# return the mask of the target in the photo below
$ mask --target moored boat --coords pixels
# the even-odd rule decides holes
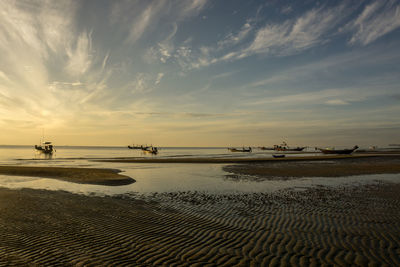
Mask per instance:
[[[274,145],[274,150],[279,151],[302,151],[307,147],[289,147],[285,141],[280,145]]]
[[[145,146],[147,147],[143,147],[141,148],[143,152],[144,152],[156,155],[157,153],[158,155],[158,149],[157,147],[149,146]]]
[[[232,152],[252,152],[252,148],[251,147],[245,148],[246,147],[238,148],[234,148],[232,147],[227,149]]]
[[[141,146],[137,145],[133,145],[133,146],[128,145],[128,148],[131,149],[142,149],[146,147],[148,146],[139,145]]]
[[[35,149],[40,152],[46,154],[52,154],[55,150],[55,149],[51,142],[47,141],[45,142],[43,142],[42,145],[35,145]]]
[[[273,156],[272,154],[273,158],[283,158],[286,156],[283,154],[279,155],[273,154]]]
[[[357,148],[358,150],[358,146],[357,145],[350,149],[338,149],[328,148],[323,149],[321,148],[317,148],[324,154],[349,154],[353,153]]]
[[[263,146],[258,148],[261,150],[274,150],[274,147],[267,147]]]

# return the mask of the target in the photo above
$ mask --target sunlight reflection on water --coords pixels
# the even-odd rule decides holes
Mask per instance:
[[[15,148],[3,147],[0,151],[0,164],[5,165],[66,167],[101,168],[120,169],[124,175],[134,178],[136,182],[130,185],[122,186],[104,186],[77,184],[58,180],[33,177],[24,177],[0,175],[0,187],[15,188],[28,188],[54,190],[63,190],[83,194],[110,195],[128,193],[146,194],[158,192],[199,191],[215,194],[244,193],[255,192],[270,192],[287,188],[301,188],[321,185],[332,186],[362,183],[373,183],[378,180],[390,182],[399,182],[400,174],[363,175],[359,176],[324,178],[306,178],[287,180],[280,180],[254,181],[243,175],[237,179],[229,179],[228,173],[222,169],[225,164],[189,164],[167,163],[160,164],[154,163],[113,163],[92,161],[86,158],[92,156],[96,158],[138,156],[143,156],[142,153],[124,148],[87,148],[83,147],[73,148],[67,147],[58,149],[55,157],[51,160],[36,160],[34,150],[30,147],[19,147]],[[200,148],[173,148],[161,150],[160,154],[164,157],[188,156],[202,156],[206,157],[222,155],[227,156],[243,156],[243,153],[236,154],[228,153],[225,148],[212,148],[208,149]],[[271,151],[247,154],[248,157],[272,156]]]
[[[272,192],[283,189],[292,188],[307,188],[317,186],[333,186],[376,183],[377,181],[394,182],[400,182],[400,174],[388,174],[366,175],[343,177],[332,177],[328,178],[324,177],[303,178],[288,180],[280,180],[252,181],[248,179],[231,180],[226,178],[227,173],[222,170],[223,165],[201,164],[136,164],[132,165],[128,164],[107,164],[109,168],[114,168],[123,170],[123,174],[133,178],[137,181],[133,184],[122,186],[106,186],[79,184],[52,179],[29,177],[8,176],[0,175],[0,186],[10,188],[27,188],[53,190],[62,190],[81,194],[110,195],[130,193],[141,194],[147,194],[158,192],[198,191],[213,194],[247,193],[266,192]]]

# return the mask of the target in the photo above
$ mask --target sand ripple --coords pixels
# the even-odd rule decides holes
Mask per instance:
[[[400,212],[398,208],[400,186],[379,184],[372,186],[332,189],[322,187],[312,190],[298,191],[288,190],[270,194],[211,195],[198,192],[186,192],[155,194],[142,200],[119,197],[88,197],[59,192],[28,190],[16,191],[0,188],[0,265],[19,266],[26,264],[45,266],[161,266],[257,266],[280,265],[306,266],[315,265],[381,265],[400,266]]]

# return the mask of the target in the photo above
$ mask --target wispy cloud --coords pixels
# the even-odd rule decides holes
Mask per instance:
[[[352,15],[359,10],[359,5],[352,6],[347,1],[332,7],[325,5],[309,10],[294,18],[290,18],[277,22],[269,22],[261,27],[255,24],[256,18],[248,19],[239,31],[226,34],[222,39],[218,41],[216,46],[201,47],[197,48],[187,45],[178,47],[175,51],[168,50],[169,57],[173,53],[179,64],[183,69],[198,69],[217,63],[233,61],[256,55],[279,57],[297,54],[309,49],[329,43],[334,37],[344,33],[352,33],[349,44],[357,44],[366,45],[396,29],[400,26],[400,4],[393,0],[377,1],[366,6],[357,18],[349,22]],[[282,7],[282,12],[291,12],[292,8],[288,6]]]
[[[293,7],[289,5],[285,6],[283,6],[280,12],[283,14],[287,15],[288,14],[292,12],[293,11]]]
[[[242,42],[248,37],[250,33],[253,29],[252,22],[253,21],[249,20],[241,27],[240,31],[235,34],[236,33],[230,33],[222,40],[218,42],[218,49],[221,49],[228,46],[232,46]]]
[[[374,2],[366,6],[360,15],[354,20],[348,24],[344,29],[355,32],[354,33],[349,41],[349,44],[359,44],[366,45],[374,41],[392,31],[400,27],[400,5],[398,1],[393,0],[389,0],[385,1],[383,0]]]
[[[347,105],[350,103],[347,101],[345,101],[341,99],[331,99],[333,100],[329,100],[325,102],[326,104],[335,106],[337,105],[341,106],[342,105]]]
[[[183,19],[189,16],[192,16],[204,9],[208,1],[209,0],[190,0],[188,1],[177,1],[176,4],[178,12],[179,18]]]
[[[178,23],[188,18],[198,14],[206,5],[208,1],[206,0],[199,0],[179,1],[176,0],[172,1],[148,1],[140,2],[134,1],[114,2],[111,14],[111,21],[116,24],[126,24],[128,33],[126,40],[129,43],[134,43],[144,36],[146,34],[150,34],[159,27],[159,21],[163,21],[163,25]]]
[[[244,54],[252,54],[259,53],[277,55],[290,55],[309,48],[327,41],[327,37],[343,20],[346,15],[345,6],[341,5],[333,8],[316,8],[309,11],[295,20],[286,20],[285,22],[278,24],[268,24],[257,32],[254,40],[247,49],[244,50],[240,56]]]
[[[148,93],[154,90],[160,83],[164,75],[164,73],[157,73],[156,75],[148,73],[138,73],[135,80],[131,82],[128,86],[133,94],[137,94],[138,93],[143,94]]]
[[[272,23],[268,23],[260,28],[255,23],[257,18],[248,19],[238,32],[233,32],[229,33],[219,41],[215,47],[201,47],[197,50],[189,46],[183,46],[176,50],[176,56],[179,60],[181,67],[188,69],[196,69],[208,66],[212,64],[241,59],[254,55],[260,54],[266,56],[286,56],[296,54],[316,46],[329,42],[330,36],[337,33],[337,28],[345,22],[350,13],[345,3],[334,7],[329,7],[323,6],[309,10],[296,18],[290,18],[283,21]]]
[[[155,85],[159,85],[161,81],[161,80],[164,76],[164,73],[158,73],[155,81]]]
[[[0,52],[2,56],[0,63],[0,110],[2,114],[16,120],[23,119],[29,119],[36,122],[37,128],[46,123],[48,127],[60,124],[63,120],[76,112],[79,113],[83,107],[82,103],[88,104],[90,100],[103,94],[110,71],[105,70],[108,55],[96,55],[93,50],[92,37],[92,32],[79,31],[74,23],[79,3],[72,1],[53,2],[49,1],[0,1]],[[99,56],[100,60],[95,56]]]
[[[328,89],[315,92],[308,92],[289,94],[279,96],[271,97],[265,97],[261,99],[247,103],[247,105],[254,106],[258,105],[273,104],[281,104],[297,106],[301,104],[303,105],[306,103],[324,103],[333,104],[344,103],[344,98],[349,99],[353,101],[360,100],[360,97],[358,94],[353,91],[337,89]],[[363,99],[366,97],[361,97]]]
[[[133,21],[128,38],[129,42],[135,43],[143,34],[150,25],[152,23],[154,23],[154,21],[159,19],[158,15],[163,8],[166,3],[167,2],[160,1],[156,1],[158,2],[153,3],[146,7],[142,13]]]
[[[83,74],[87,71],[90,66],[92,62],[91,54],[92,52],[92,42],[91,33],[83,32],[78,38],[76,42],[75,48],[67,48],[67,54],[69,59],[66,68],[67,72],[73,76],[75,76]]]

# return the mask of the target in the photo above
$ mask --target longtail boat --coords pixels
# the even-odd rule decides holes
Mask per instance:
[[[241,148],[228,148],[229,151],[234,152],[252,152],[252,148],[250,147],[246,148],[245,147]]]
[[[51,142],[47,141],[45,143],[44,141],[42,145],[35,145],[35,149],[40,152],[46,154],[51,154],[55,151],[54,147]]]
[[[289,147],[285,141],[280,145],[274,145],[274,150],[279,151],[302,151],[307,147]]]
[[[158,155],[158,149],[157,147],[149,146],[147,147],[143,147],[141,148],[143,152],[144,152],[156,155],[157,153]]]
[[[323,148],[318,148],[322,153],[327,154],[350,154],[354,152],[355,150],[359,148],[356,144],[352,149],[341,149],[337,150],[337,149],[328,148],[322,149]]]

